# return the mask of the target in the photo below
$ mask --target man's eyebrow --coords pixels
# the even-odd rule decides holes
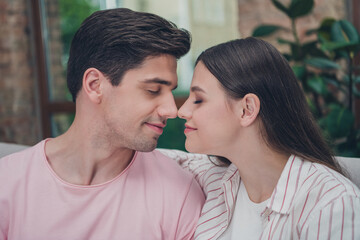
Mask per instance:
[[[171,86],[172,83],[169,81],[157,78],[152,78],[154,79],[147,79],[141,82],[144,83],[155,83],[168,86]],[[177,84],[176,86],[171,90],[175,90],[177,88]]]
[[[192,86],[194,87],[191,87],[190,91],[192,92],[196,92],[196,91],[205,93],[205,91],[201,88],[197,86]]]

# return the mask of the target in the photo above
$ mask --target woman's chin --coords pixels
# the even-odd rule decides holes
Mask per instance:
[[[193,144],[189,144],[188,142],[185,142],[185,148],[188,152],[195,153],[202,153],[198,150],[200,149]]]
[[[185,149],[189,152],[193,153],[202,154],[210,155],[208,151],[205,150],[201,147],[194,144],[191,144],[185,143]]]

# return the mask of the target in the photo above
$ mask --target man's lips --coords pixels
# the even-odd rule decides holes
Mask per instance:
[[[166,125],[165,124],[157,123],[147,123],[146,121],[145,125],[147,126],[158,134],[161,135],[163,133],[163,129]]]
[[[184,133],[185,134],[189,133],[195,130],[196,130],[198,129],[188,126],[190,125],[185,124],[185,128]]]

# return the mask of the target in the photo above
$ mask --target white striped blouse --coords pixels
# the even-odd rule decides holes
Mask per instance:
[[[289,159],[284,169],[268,203],[261,215],[263,219],[263,229],[260,239],[349,239],[353,240],[360,239],[360,191],[352,182],[338,173],[320,164],[309,162],[292,155]],[[192,172],[202,188],[206,196],[206,201],[203,208],[194,237],[196,239],[217,239],[228,227],[234,211],[236,199],[241,178],[235,165],[224,167],[214,165],[206,155],[188,153],[174,150],[170,151],[162,150],[164,154],[174,159],[184,168]]]

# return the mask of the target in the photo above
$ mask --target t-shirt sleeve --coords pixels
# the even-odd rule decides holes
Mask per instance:
[[[5,214],[0,214],[0,240],[6,240],[7,238],[7,231],[8,225],[7,220],[5,216]],[[2,204],[0,202],[0,213],[2,213],[4,209],[3,208]]]
[[[6,240],[7,238],[8,221],[7,214],[6,215],[7,209],[5,207],[5,205],[0,198],[0,240]]]
[[[205,200],[204,195],[200,187],[196,181],[192,179],[187,195],[185,199],[181,210],[177,227],[176,235],[176,240],[182,240],[193,239],[193,235],[195,231],[201,211],[203,205]]]
[[[0,158],[0,181],[5,184],[1,184],[0,187],[0,240],[7,240],[9,221],[9,214],[8,216],[9,211],[9,207],[7,203],[8,202],[6,198],[6,191],[7,183],[9,180],[6,175],[7,169],[4,163],[6,162],[6,157],[2,158]]]

